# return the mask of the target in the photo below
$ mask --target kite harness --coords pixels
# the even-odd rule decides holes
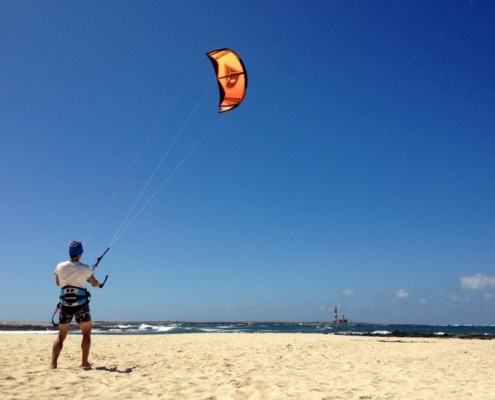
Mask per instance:
[[[82,288],[67,285],[62,287],[59,298],[60,300],[55,309],[52,318],[52,323],[56,328],[59,324],[55,323],[54,319],[57,312],[65,307],[71,307],[72,311],[77,311],[90,303],[91,293],[84,288]],[[108,247],[100,257],[98,257],[95,263],[92,267],[93,271],[97,268],[100,262],[108,251],[109,251],[110,247]],[[104,280],[99,286],[99,288],[103,288],[107,280],[109,275],[107,274]]]

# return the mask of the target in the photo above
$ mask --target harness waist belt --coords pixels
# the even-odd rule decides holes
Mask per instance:
[[[67,286],[62,287],[60,295],[60,302],[62,306],[69,307],[81,306],[89,303],[91,295],[85,288],[81,288],[67,285]]]

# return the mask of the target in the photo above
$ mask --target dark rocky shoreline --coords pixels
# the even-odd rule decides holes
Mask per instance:
[[[58,327],[53,326],[51,322],[50,323],[36,322],[0,322],[0,331],[7,332],[19,331],[23,332],[36,331],[58,331]],[[103,326],[109,323],[97,322],[93,322],[93,329],[102,329]],[[76,323],[71,323],[70,327],[70,331],[77,331],[78,327]]]
[[[495,339],[495,335],[468,334],[436,334],[428,333],[428,334],[416,332],[403,332],[396,330],[389,334],[361,333],[357,336],[377,337],[388,338],[392,337],[399,338],[429,338],[440,339],[442,338],[473,339],[490,340]],[[351,336],[356,336],[355,334],[343,333],[336,333],[336,335]]]

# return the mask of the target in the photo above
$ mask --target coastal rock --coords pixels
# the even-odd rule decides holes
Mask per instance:
[[[449,334],[445,333],[441,334],[426,333],[412,332],[404,332],[397,330],[395,330],[389,334],[375,333],[361,333],[360,336],[377,337],[388,337],[411,338],[446,338],[469,339],[475,339],[490,340],[495,339],[495,335],[468,334]],[[336,333],[339,335],[354,335],[349,333]]]

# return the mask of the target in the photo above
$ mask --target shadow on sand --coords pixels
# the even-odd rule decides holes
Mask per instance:
[[[133,372],[133,368],[128,368],[124,370],[120,370],[116,367],[110,367],[102,366],[100,367],[96,367],[95,370],[105,371],[110,372],[119,373],[123,373],[128,374]]]

